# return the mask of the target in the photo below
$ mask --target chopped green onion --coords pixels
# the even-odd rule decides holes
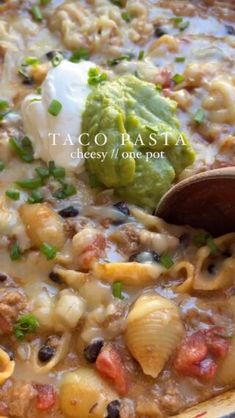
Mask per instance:
[[[158,92],[161,92],[162,90],[162,85],[160,84],[156,84],[156,86],[155,87]]]
[[[57,253],[57,249],[53,246],[45,242],[41,245],[40,249],[42,253],[46,256],[47,260],[51,260],[55,258]]]
[[[26,57],[24,61],[24,65],[27,66],[34,65],[38,65],[40,62],[38,58],[36,57]]]
[[[185,61],[185,57],[179,57],[181,56],[175,58],[176,63],[177,62],[184,62]]]
[[[217,254],[219,250],[218,247],[212,237],[209,237],[207,240],[207,245],[210,249],[210,253],[213,255],[216,255]]]
[[[82,60],[89,60],[89,51],[86,49],[82,47],[80,48],[72,54],[69,60],[70,61],[74,63],[77,63],[81,61]]]
[[[195,123],[202,124],[204,121],[206,116],[206,112],[201,108],[199,108],[194,115],[193,119]]]
[[[53,195],[56,198],[60,200],[67,198],[75,194],[76,194],[76,189],[74,185],[70,184],[63,184],[63,186],[54,192]]]
[[[48,178],[49,178],[50,174],[50,172],[48,168],[46,167],[39,167],[35,168],[35,171],[38,176],[42,179],[44,180]]]
[[[95,67],[96,68],[90,68],[88,74],[88,84],[93,86],[101,83],[102,82],[107,80],[107,74],[103,73],[100,72],[99,68]]]
[[[110,0],[111,3],[119,7],[122,7],[122,1],[120,0]]]
[[[190,22],[188,21],[184,21],[183,18],[184,17],[178,16],[174,17],[170,20],[174,23],[174,25],[178,27],[180,31],[184,31],[190,24]]]
[[[33,190],[35,191],[32,191],[31,195],[28,199],[28,203],[33,204],[39,203],[43,202],[43,197],[42,193],[38,190]]]
[[[2,111],[6,110],[9,106],[8,102],[6,100],[2,99],[0,99],[0,111]]]
[[[173,266],[174,263],[170,255],[166,253],[163,253],[160,257],[160,264],[163,266],[167,269],[168,269]]]
[[[185,21],[183,22],[178,25],[178,27],[180,31],[184,31],[185,29],[189,27],[190,23],[189,21]]]
[[[18,74],[23,78],[23,83],[25,84],[29,84],[29,85],[33,83],[34,80],[33,79],[28,73],[26,70],[26,67],[20,66],[22,67],[18,70]]]
[[[201,232],[199,233],[193,237],[193,243],[197,246],[201,246],[206,245],[208,239],[211,237],[210,234],[203,232]]]
[[[13,200],[19,200],[20,196],[20,192],[16,190],[12,189],[8,189],[8,191],[7,189],[5,193],[6,195],[6,196]]]
[[[108,60],[108,65],[113,66],[114,66],[118,65],[121,61],[125,60],[130,61],[133,57],[134,56],[130,53],[128,54],[124,54],[116,58],[115,58]]]
[[[35,6],[32,6],[31,12],[33,17],[35,21],[40,22],[43,20],[41,12],[38,6],[34,5]]]
[[[50,175],[53,175],[53,172],[56,166],[55,167],[55,163],[52,159],[50,162],[49,160],[48,167]]]
[[[33,160],[33,150],[31,142],[28,137],[25,137],[20,141],[13,137],[12,136],[9,140],[10,145],[11,147],[15,152],[24,162],[31,163]]]
[[[21,252],[19,245],[16,241],[12,246],[10,250],[10,257],[12,261],[16,261],[20,259],[22,255]]]
[[[6,109],[10,108],[9,107],[9,103],[6,100],[2,99],[0,99],[0,120],[1,122],[10,111]]]
[[[207,245],[210,249],[212,255],[216,255],[217,254],[219,250],[218,247],[214,241],[212,237],[209,233],[208,233],[201,232],[194,236],[193,241],[194,244],[199,247]]]
[[[52,0],[40,0],[40,3],[43,7],[44,6],[48,5],[51,1]]]
[[[121,281],[117,281],[113,283],[112,290],[113,295],[115,298],[122,299],[124,298],[122,294],[123,284]]]
[[[2,172],[5,168],[5,163],[4,162],[0,160],[0,172]]]
[[[53,174],[54,178],[59,179],[63,179],[65,176],[65,169],[62,167],[55,167],[53,171]]]
[[[125,20],[128,24],[131,20],[131,17],[129,12],[125,11],[127,12],[123,12],[121,16],[122,16],[123,20]]]
[[[183,82],[184,80],[184,76],[180,74],[175,74],[172,79],[173,80],[175,84],[179,84]]]
[[[27,334],[34,333],[36,332],[39,326],[39,322],[33,314],[28,313],[20,316],[16,322],[14,326],[14,333],[17,340],[22,341],[25,337]]]
[[[142,49],[139,53],[138,58],[138,60],[143,60],[145,55],[145,51],[143,50]]]
[[[48,109],[48,113],[55,117],[58,116],[62,109],[62,105],[59,101],[54,99],[55,100],[52,100]]]
[[[33,190],[39,188],[42,184],[41,178],[30,178],[28,179],[20,180],[16,182],[16,185],[22,188],[23,189],[29,190]]]
[[[183,22],[183,17],[179,16],[174,16],[176,17],[171,18],[171,20],[174,24],[178,25]]]
[[[37,86],[36,93],[40,95],[42,92],[42,88],[39,86],[38,88]]]
[[[61,52],[56,52],[52,59],[51,58],[51,62],[53,66],[53,67],[57,67],[63,60],[64,58],[63,54],[59,53]]]

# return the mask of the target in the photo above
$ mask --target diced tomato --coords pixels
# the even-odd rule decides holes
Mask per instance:
[[[225,332],[223,328],[215,327],[208,330],[201,330],[185,338],[178,352],[174,361],[174,368],[182,375],[196,377],[208,380],[212,379],[215,375],[217,369],[217,365],[214,358],[224,358],[228,352],[229,346],[229,341],[224,338]]]
[[[79,264],[81,268],[85,270],[89,270],[94,262],[101,257],[104,253],[106,246],[106,241],[105,237],[101,234],[97,234],[95,238],[83,251],[79,256]]]
[[[205,331],[206,339],[206,341],[209,351],[214,357],[219,358],[223,358],[227,355],[229,348],[229,340],[226,339],[226,331],[224,328],[220,327],[215,327],[213,328]],[[224,334],[225,338],[222,338]]]
[[[182,374],[187,375],[194,375],[198,376],[199,372],[198,370],[200,362],[204,360],[208,354],[208,350],[204,339],[202,333],[195,333],[185,339],[180,348],[174,361],[174,366],[177,371]]]
[[[112,380],[117,391],[121,395],[126,395],[128,388],[127,377],[127,373],[124,365],[120,355],[116,349],[112,345],[108,345],[101,351],[97,358],[96,363],[96,367],[99,372],[103,377],[108,378]]]
[[[36,384],[34,386],[37,391],[36,403],[37,409],[42,410],[46,410],[50,408],[55,404],[56,400],[56,394],[54,386],[49,384]]]
[[[5,334],[9,334],[7,333],[11,332],[12,328],[12,323],[10,319],[6,318],[2,315],[0,315],[0,333]]]
[[[190,375],[191,376],[200,378],[206,380],[210,380],[214,378],[217,369],[217,365],[212,358],[207,358],[203,360],[198,364],[192,364],[191,367],[189,376]]]

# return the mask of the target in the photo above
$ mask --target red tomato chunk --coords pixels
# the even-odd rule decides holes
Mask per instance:
[[[36,405],[38,410],[46,410],[50,408],[55,404],[56,400],[56,394],[54,386],[49,384],[36,384],[34,386],[37,391]]]
[[[210,380],[214,378],[217,368],[216,359],[223,358],[227,355],[229,347],[229,342],[225,336],[225,329],[218,327],[207,330],[201,330],[196,332],[190,336],[186,337],[179,350],[174,361],[174,367],[182,375],[200,378],[207,380]]]
[[[112,345],[108,345],[101,351],[97,358],[96,363],[96,367],[99,372],[103,377],[108,378],[112,380],[117,391],[121,395],[125,395],[128,389],[127,380],[127,373],[121,357],[116,349]]]

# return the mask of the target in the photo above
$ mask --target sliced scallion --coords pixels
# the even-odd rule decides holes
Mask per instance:
[[[69,59],[71,62],[76,63],[80,62],[82,60],[89,60],[89,51],[86,49],[82,47],[81,47],[73,53]]]
[[[25,162],[30,163],[33,161],[33,150],[31,142],[28,137],[24,137],[21,141],[16,139],[15,137],[11,137],[9,140],[9,143],[11,147],[18,156],[19,157]]]
[[[40,62],[38,58],[36,57],[26,57],[24,61],[24,65],[27,66],[34,65],[38,65]]]
[[[57,253],[57,249],[53,246],[45,242],[41,245],[42,246],[40,248],[41,252],[45,255],[48,260],[51,260],[55,258]]]
[[[194,115],[193,119],[195,123],[202,124],[204,121],[206,116],[206,112],[201,108],[199,108]]]
[[[12,261],[16,261],[20,259],[22,255],[18,242],[16,242],[11,246],[10,253],[10,257]]]
[[[16,190],[12,189],[7,189],[5,193],[7,197],[11,199],[16,201],[19,200],[20,196],[20,192]]]
[[[166,253],[163,253],[160,257],[160,264],[167,269],[168,269],[173,266],[174,263],[170,255]]]
[[[103,73],[100,72],[99,68],[95,67],[95,68],[93,67],[89,69],[88,74],[88,84],[91,85],[97,85],[107,80],[107,74]]]
[[[128,54],[124,54],[118,57],[108,60],[108,65],[112,66],[116,66],[117,65],[122,61],[124,60],[129,61],[133,58],[133,54],[129,53]]]
[[[123,283],[120,281],[116,281],[115,283],[114,281],[112,288],[112,292],[114,297],[119,299],[123,299],[123,295],[122,293],[123,287]]]
[[[138,58],[138,60],[143,60],[145,55],[145,51],[143,50],[142,49],[139,53]]]
[[[48,113],[55,117],[58,116],[62,109],[62,105],[58,100],[54,99],[55,100],[52,100],[48,108]]]
[[[62,167],[55,167],[53,171],[53,175],[55,179],[63,179],[65,176],[65,169]]]
[[[22,188],[23,189],[29,190],[33,190],[39,188],[42,184],[42,182],[40,178],[28,178],[30,179],[25,179],[17,181],[16,184],[18,186]]]
[[[0,160],[0,172],[2,172],[5,168],[5,163],[4,162]]]
[[[35,21],[40,22],[41,22],[43,18],[40,10],[38,6],[34,5],[35,6],[32,6],[31,12],[33,17]]]
[[[57,67],[62,61],[64,58],[64,57],[60,52],[56,52],[52,59],[51,58],[51,62],[53,66],[53,67]]]
[[[180,74],[176,74],[172,77],[172,81],[173,80],[175,84],[179,84],[183,82],[184,80],[184,76]]]
[[[49,178],[50,174],[49,169],[46,167],[36,167],[35,170],[36,174],[41,178],[44,180],[48,178]]]
[[[33,204],[39,203],[43,202],[43,197],[42,193],[38,190],[33,190],[29,198],[28,199],[28,203]]]
[[[185,57],[179,57],[181,56],[177,57],[176,56],[175,61],[181,63],[179,62],[184,62],[185,61]]]
[[[123,12],[121,16],[122,16],[122,19],[128,23],[131,21],[131,17],[129,12],[125,11],[126,12]]]

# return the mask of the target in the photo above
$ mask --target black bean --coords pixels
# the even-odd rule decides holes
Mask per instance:
[[[8,277],[5,273],[1,273],[0,271],[0,282],[3,282],[7,280]]]
[[[165,30],[160,27],[161,26],[156,26],[155,29],[154,33],[155,37],[159,38],[164,35],[166,34]]]
[[[132,255],[129,259],[129,261],[134,262],[142,263],[151,262],[159,262],[160,260],[160,255],[157,253],[153,251],[144,251],[142,252],[136,253]]]
[[[229,249],[225,250],[222,254],[222,255],[224,258],[228,258],[232,256],[232,254],[230,250]]]
[[[33,85],[34,83],[34,81],[32,77],[24,77],[22,81],[22,84],[27,85]]]
[[[130,215],[130,211],[126,202],[125,201],[121,201],[113,205],[115,208],[125,215],[128,216]]]
[[[108,404],[107,409],[108,414],[106,418],[119,418],[120,416],[120,401],[118,400],[114,400]]]
[[[84,356],[87,361],[91,363],[94,363],[96,360],[98,356],[98,355],[102,348],[104,344],[104,342],[102,339],[98,339],[88,345],[84,350]]]
[[[63,282],[59,274],[55,272],[52,271],[49,275],[49,278],[54,282],[57,284],[61,284],[59,285],[63,284]]]
[[[14,360],[14,356],[15,358],[13,350],[7,346],[4,346],[0,345],[0,348],[5,351],[8,355],[11,361]]]
[[[226,31],[228,35],[234,35],[235,37],[235,28],[231,25],[225,25]]]
[[[50,50],[52,51],[48,51],[46,54],[46,56],[48,60],[52,60],[56,55],[57,57],[57,54],[60,54],[64,56],[65,55],[63,51],[57,50]]]
[[[76,217],[79,213],[78,209],[76,209],[76,208],[72,206],[69,206],[63,209],[58,212],[61,217],[65,218]]]
[[[207,268],[208,272],[208,273],[213,275],[216,274],[216,268],[215,264],[211,264],[213,263],[209,264]]]
[[[55,352],[55,348],[45,345],[43,345],[40,349],[38,353],[38,359],[42,362],[47,362],[54,356]]]
[[[185,248],[189,246],[187,245],[189,245],[191,241],[191,237],[190,234],[186,233],[182,234],[179,238],[181,246]]]

